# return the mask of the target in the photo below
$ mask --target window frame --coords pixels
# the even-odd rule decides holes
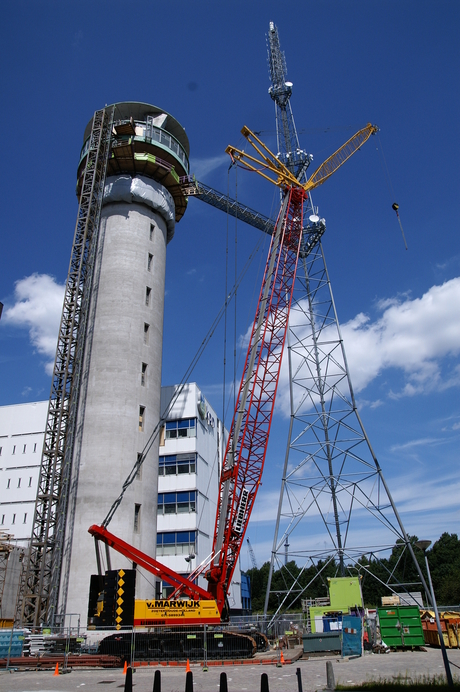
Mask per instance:
[[[196,424],[197,418],[185,418],[183,419],[179,419],[168,421],[166,421],[165,428],[165,439],[182,439],[196,437],[196,430],[197,426]]]
[[[197,453],[192,452],[190,453],[179,454],[161,455],[159,457],[159,476],[164,476],[192,474],[197,474]]]
[[[157,509],[158,515],[165,516],[171,514],[185,514],[196,513],[197,509],[197,490],[191,490],[187,491],[182,491],[164,492],[158,493]]]
[[[145,413],[146,407],[144,406],[139,406],[139,419],[138,428],[139,432],[144,432],[145,422]]]

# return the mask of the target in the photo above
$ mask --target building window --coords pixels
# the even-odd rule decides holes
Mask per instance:
[[[147,365],[146,363],[142,363],[141,368],[141,385],[144,386],[146,385],[147,375]]]
[[[141,505],[139,504],[135,504],[134,507],[134,531],[135,533],[139,533],[140,529],[140,515]]]
[[[158,495],[158,514],[172,514],[196,512],[196,491],[188,491],[184,492],[160,493]]]
[[[139,408],[139,431],[143,433],[144,427],[145,407],[141,406]]]
[[[174,555],[183,554],[188,555],[196,551],[196,531],[179,531],[177,532],[162,532],[157,534],[157,556]]]
[[[152,267],[153,255],[150,253],[148,253],[147,269],[150,273]]]
[[[37,443],[34,443],[34,445],[33,452],[35,453],[37,449]]]
[[[12,519],[12,523],[14,526],[16,518],[16,514],[14,512]]]
[[[20,488],[21,486],[21,478],[18,479],[18,483],[17,487]]]
[[[28,487],[31,487],[32,485],[32,478],[34,477],[29,477],[29,482]]]
[[[155,224],[151,223],[150,226],[149,237],[150,241],[153,241],[154,237],[155,228]]]
[[[189,419],[183,419],[174,421],[170,421],[166,422],[166,439],[174,439],[192,437],[196,437],[196,418],[191,418]]]
[[[145,323],[144,324],[144,344],[148,345],[149,341],[149,324]]]
[[[141,465],[139,466],[138,466],[135,477],[136,480],[141,480],[142,478],[142,465]],[[142,457],[142,453],[138,453],[137,456],[137,462],[139,463]]]
[[[26,451],[26,444],[24,444],[23,447],[23,455]]]
[[[196,454],[178,454],[176,455],[159,456],[159,475],[178,475],[190,473],[196,473]]]
[[[7,480],[7,484],[6,488],[9,489],[10,487],[10,483],[11,479],[9,477]]]
[[[24,513],[24,517],[23,522],[25,525],[27,522],[27,513]]]
[[[14,445],[13,448],[12,454],[14,455],[16,450],[16,445]]]
[[[146,287],[145,298],[145,305],[148,306],[150,305],[151,289],[150,287]]]

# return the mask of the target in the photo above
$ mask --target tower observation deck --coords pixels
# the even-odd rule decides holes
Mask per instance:
[[[149,104],[137,102],[123,102],[114,105],[114,126],[111,143],[112,149],[107,165],[107,177],[123,174],[146,176],[162,184],[173,196],[175,207],[175,221],[180,221],[185,211],[187,202],[179,184],[179,178],[189,174],[189,142],[184,129],[174,117],[157,107]],[[84,133],[84,143],[81,151],[77,177],[77,195],[79,195],[89,147],[93,118],[88,124]]]

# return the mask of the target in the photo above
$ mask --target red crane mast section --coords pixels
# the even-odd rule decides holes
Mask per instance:
[[[224,611],[227,591],[235,568],[261,479],[267,448],[281,366],[301,242],[303,223],[303,209],[307,194],[299,187],[290,187],[286,192],[272,238],[247,353],[233,419],[231,426],[221,475],[211,565],[206,574],[209,583],[208,590],[216,601],[220,612]]]

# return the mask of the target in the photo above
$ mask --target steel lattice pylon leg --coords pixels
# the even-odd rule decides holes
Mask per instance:
[[[109,112],[103,109],[95,113],[82,185],[74,239],[64,298],[49,405],[28,562],[20,589],[17,610],[21,624],[35,626],[55,623],[59,593],[67,511],[69,482],[72,464],[74,431],[80,390],[81,368],[85,346],[87,317],[102,202],[113,120],[113,109]]]
[[[357,410],[322,247],[319,243],[299,265],[295,298],[291,311],[285,374],[289,384],[290,423],[265,606],[267,610],[273,570],[286,563],[285,544],[290,544],[289,559],[298,561],[303,569],[319,561],[336,561],[340,577],[345,575],[346,565],[354,566],[364,554],[375,555],[392,548],[398,539],[409,549],[416,564],[410,543]],[[295,579],[293,585],[287,589],[280,607],[295,594],[298,598],[307,587],[301,588]]]

